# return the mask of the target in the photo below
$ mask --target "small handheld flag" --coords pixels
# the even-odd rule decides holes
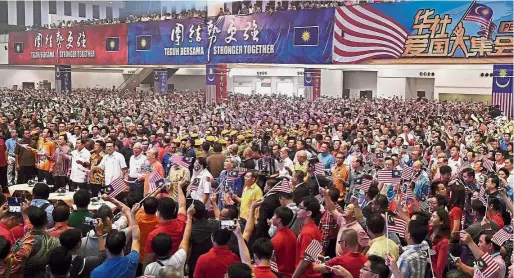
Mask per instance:
[[[498,245],[501,246],[508,240],[514,240],[513,228],[512,225],[507,225],[494,234],[491,240]]]
[[[192,192],[197,190],[198,188],[199,182],[199,178],[194,178],[188,186],[186,190],[186,195],[188,195]]]
[[[405,237],[404,235],[407,224],[404,220],[394,216],[390,214],[387,214],[386,229],[390,232],[398,233],[401,237]]]
[[[484,253],[484,254],[479,260],[475,262],[475,265],[474,272],[479,275],[476,276],[480,277],[489,277],[495,273],[500,269],[498,264],[489,253]]]
[[[320,262],[321,264],[321,260],[319,260],[319,257],[323,250],[323,248],[321,244],[318,240],[312,240],[310,244],[308,246],[305,251],[305,255],[306,255],[315,262],[319,264]]]
[[[117,196],[117,195],[125,190],[127,186],[126,185],[126,184],[120,176],[119,178],[118,178],[111,182],[111,184],[103,187],[103,193],[108,195],[113,198]]]
[[[379,182],[386,183],[396,183],[400,182],[401,178],[401,171],[397,170],[379,170],[377,174],[377,179]]]
[[[412,180],[414,173],[415,173],[414,168],[411,167],[407,167],[403,169],[401,175],[401,179],[408,181]]]
[[[174,164],[176,164],[182,167],[189,168],[192,162],[192,158],[188,157],[178,156],[174,156],[169,160]]]
[[[361,190],[368,191],[368,190],[372,183],[372,180],[361,178],[355,180],[354,185],[356,189]]]
[[[163,182],[163,177],[156,171],[152,171],[154,172],[151,172],[149,180],[149,188],[150,192],[152,192],[156,190],[158,186],[162,185],[164,181]]]

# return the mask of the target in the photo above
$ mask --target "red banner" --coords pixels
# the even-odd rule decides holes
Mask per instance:
[[[74,65],[126,65],[128,61],[127,38],[128,24],[117,24],[115,25],[93,26],[80,26],[72,28],[53,29],[49,30],[48,29],[33,31],[9,33],[9,64],[14,65],[55,65],[59,64]]]

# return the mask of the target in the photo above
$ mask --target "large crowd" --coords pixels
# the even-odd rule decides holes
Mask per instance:
[[[411,278],[474,277],[498,278],[513,277],[512,255],[513,243],[512,221],[514,180],[512,135],[514,127],[497,109],[484,103],[417,99],[337,99],[323,97],[313,102],[282,96],[245,95],[231,94],[219,104],[206,104],[203,92],[175,91],[164,94],[96,89],[78,89],[65,93],[26,89],[2,91],[0,126],[0,177],[0,266],[0,277],[190,277],[199,278],[338,277]]]

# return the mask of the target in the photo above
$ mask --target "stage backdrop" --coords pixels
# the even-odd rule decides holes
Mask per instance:
[[[133,23],[129,25],[129,64],[184,64],[251,63],[271,63],[294,64],[298,63],[315,64],[324,64],[331,63],[334,8],[297,11],[288,11],[276,12],[272,14],[264,13],[242,16],[235,15],[215,17],[205,19],[184,19],[145,23]]]
[[[73,28],[68,28],[19,32],[9,33],[9,64],[16,65],[54,65],[58,64],[77,65],[127,65],[127,24],[115,24],[117,25],[93,26],[81,26]]]
[[[343,7],[336,9],[335,15],[333,59],[334,63],[482,63],[511,62],[513,54],[513,5],[511,1],[429,1],[414,1],[410,2],[373,4],[367,5]]]

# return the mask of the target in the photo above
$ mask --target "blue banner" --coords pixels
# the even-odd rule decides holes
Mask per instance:
[[[296,11],[285,11],[270,13],[261,13],[243,16],[233,15],[207,18],[206,20],[198,19],[182,19],[130,24],[128,37],[129,49],[129,64],[207,64],[230,63],[266,63],[299,64],[326,64],[331,63],[332,48],[332,36],[334,28],[334,8]]]
[[[337,8],[335,12],[334,23],[334,36],[333,59],[334,63],[361,63],[376,59],[393,59],[392,63],[468,63],[471,59],[484,58],[491,59],[486,63],[508,61],[512,59],[514,42],[512,29],[513,23],[513,1],[410,1],[400,3],[385,3],[365,5],[356,5]]]
[[[161,94],[166,94],[168,90],[168,74],[167,69],[154,69],[154,90],[155,92],[159,92]]]

